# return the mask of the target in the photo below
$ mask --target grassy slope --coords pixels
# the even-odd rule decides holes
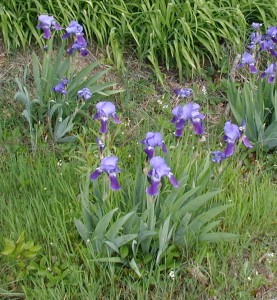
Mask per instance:
[[[16,240],[21,231],[25,231],[27,241],[32,240],[43,248],[34,260],[36,268],[28,274],[16,265],[20,259],[11,260],[0,256],[0,293],[11,295],[14,292],[27,293],[27,299],[168,299],[209,299],[215,296],[219,299],[252,299],[254,295],[274,296],[274,288],[277,284],[273,275],[277,270],[276,260],[264,257],[266,253],[276,252],[276,214],[277,210],[276,197],[277,189],[272,180],[272,173],[263,171],[257,162],[252,162],[250,168],[242,167],[238,161],[239,154],[227,164],[218,181],[209,183],[224,189],[216,201],[234,204],[222,217],[222,228],[227,231],[240,233],[243,237],[238,241],[229,243],[209,244],[200,243],[194,251],[185,254],[181,267],[175,270],[174,281],[168,275],[169,271],[148,270],[140,280],[133,272],[126,268],[116,268],[112,265],[102,266],[91,261],[78,235],[73,222],[75,217],[80,218],[81,209],[78,199],[80,174],[77,170],[78,162],[74,160],[67,160],[67,154],[61,151],[55,152],[47,147],[42,148],[34,158],[28,151],[26,141],[22,136],[23,121],[18,116],[19,109],[11,100],[15,89],[12,78],[7,77],[1,82],[3,94],[1,105],[0,131],[2,138],[1,144],[0,177],[1,186],[0,199],[0,245],[5,237]],[[142,125],[141,132],[150,129],[154,123],[162,125],[163,119],[160,111],[156,114],[148,112],[148,118]],[[201,283],[201,272],[209,282],[207,286]],[[212,169],[216,176],[220,169],[216,164]],[[192,271],[194,267],[199,267],[200,273],[196,274]],[[184,151],[186,155],[184,159],[189,160],[190,152]],[[57,165],[60,158],[64,161],[62,166]],[[217,137],[213,136],[210,140],[212,144]],[[156,105],[152,103],[153,113]]]

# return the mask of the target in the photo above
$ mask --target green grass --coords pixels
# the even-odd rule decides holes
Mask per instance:
[[[264,1],[259,0],[251,1],[246,0],[242,1],[235,0],[223,1],[200,1],[189,0],[184,2],[180,0],[172,1],[165,0],[153,1],[148,0],[143,2],[138,0],[118,1],[111,1],[63,0],[42,2],[35,0],[25,2],[19,1],[0,2],[0,25],[3,42],[8,50],[20,47],[30,45],[35,41],[42,47],[43,43],[40,32],[35,28],[37,24],[37,16],[41,14],[47,14],[55,16],[62,26],[66,27],[70,20],[75,19],[85,25],[85,32],[91,44],[96,44],[101,47],[106,46],[110,57],[118,68],[122,69],[124,65],[124,56],[126,52],[133,53],[141,61],[150,63],[155,71],[160,82],[164,82],[164,75],[162,69],[178,69],[179,79],[202,73],[203,69],[211,65],[217,69],[221,69],[222,60],[228,52],[232,54],[242,50],[248,33],[249,25],[253,22],[263,22],[266,26],[273,25],[276,21],[277,5],[270,0]]]
[[[51,299],[59,298],[82,299],[112,298],[118,295],[115,299],[132,299],[143,298],[156,299],[160,297],[170,299],[205,299],[206,295],[236,299],[251,299],[251,294],[264,285],[273,286],[277,283],[267,278],[267,274],[276,272],[276,256],[270,264],[267,259],[262,262],[258,261],[264,254],[274,252],[276,239],[276,197],[277,189],[270,179],[270,174],[265,173],[262,178],[250,173],[243,175],[243,170],[239,169],[235,162],[227,167],[217,185],[226,189],[218,197],[217,201],[233,204],[222,217],[222,230],[240,233],[243,237],[238,241],[213,245],[200,243],[192,252],[185,254],[175,271],[174,281],[168,275],[169,271],[148,270],[140,280],[129,268],[106,264],[101,265],[92,261],[80,239],[74,226],[74,218],[79,218],[82,210],[78,199],[79,189],[79,175],[76,171],[77,161],[65,161],[61,167],[57,166],[58,159],[54,152],[39,153],[34,157],[22,150],[18,153],[3,153],[1,159],[0,178],[1,184],[1,205],[0,226],[2,237],[16,240],[21,232],[25,231],[26,241],[32,240],[43,248],[35,259],[36,268],[28,274],[19,272],[15,260],[10,260],[2,256],[0,267],[5,275],[2,277],[0,289],[12,295],[11,286],[15,287],[15,292],[26,293],[28,299],[44,298]],[[209,282],[207,287],[200,284],[197,279],[193,278],[188,270],[198,265]],[[60,272],[66,272],[62,278]]]
[[[88,167],[92,168],[97,165],[94,147],[88,147],[94,140],[94,135],[90,128],[84,129],[79,133],[83,140],[83,147],[80,143],[73,146],[52,146],[40,141],[37,153],[31,155],[29,141],[23,117],[19,117],[21,108],[14,104],[13,95],[16,91],[11,77],[1,82],[3,94],[1,105],[0,131],[2,139],[0,145],[0,180],[1,184],[0,201],[0,251],[2,251],[5,243],[4,237],[16,242],[20,233],[25,232],[25,242],[32,241],[42,249],[31,259],[0,255],[0,297],[19,297],[29,299],[204,299],[215,297],[222,299],[251,299],[259,293],[272,298],[277,296],[273,289],[277,284],[273,274],[277,272],[276,256],[271,258],[264,255],[276,252],[276,237],[277,189],[275,173],[277,167],[268,161],[274,154],[265,155],[258,153],[254,158],[243,148],[237,150],[235,155],[220,166],[214,164],[210,171],[213,175],[208,184],[207,189],[219,188],[223,190],[209,205],[220,203],[233,205],[221,215],[219,230],[241,234],[241,240],[211,244],[198,242],[188,251],[183,250],[183,255],[176,260],[175,279],[170,278],[169,273],[172,269],[152,268],[142,265],[143,275],[140,279],[129,266],[95,262],[79,236],[74,224],[74,218],[80,219],[82,214],[79,185]],[[157,92],[154,86],[147,81],[140,81],[140,89],[136,85],[137,79],[129,78],[129,92],[118,96],[117,102],[120,107],[122,120],[131,119],[130,126],[121,125],[113,147],[116,152],[121,158],[121,167],[126,174],[120,174],[120,181],[131,183],[136,168],[133,164],[135,158],[141,159],[142,147],[135,142],[142,139],[147,130],[163,130],[167,143],[175,145],[176,141],[171,135],[173,129],[169,122],[171,111],[159,108],[155,101]],[[171,167],[177,177],[182,175],[184,166],[193,161],[188,182],[192,184],[201,168],[202,158],[206,156],[206,152],[218,148],[221,132],[215,125],[208,124],[207,129],[211,134],[206,143],[197,145],[197,138],[190,136],[189,127],[181,143],[181,150],[171,149]],[[203,99],[204,111],[213,111],[213,107],[208,107],[208,101]],[[223,117],[217,126],[221,128],[224,121]],[[144,121],[135,126],[143,116]],[[59,160],[63,161],[62,166],[58,165]],[[83,160],[73,158],[82,156]]]

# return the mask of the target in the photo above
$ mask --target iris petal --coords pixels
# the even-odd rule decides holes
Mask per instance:
[[[151,184],[147,189],[146,191],[150,196],[154,196],[158,195],[159,191],[158,186],[159,188],[160,181],[154,180],[153,181],[152,179]]]
[[[112,174],[114,173],[110,174],[109,173],[110,184],[110,188],[113,190],[119,190],[121,188],[116,176],[116,174]]]
[[[179,186],[179,184],[177,180],[171,172],[168,174],[168,177],[172,185],[176,188],[180,187]]]
[[[90,179],[93,180],[95,180],[100,176],[103,171],[99,168],[98,168],[90,175]]]
[[[227,142],[227,144],[226,148],[223,153],[224,153],[226,157],[228,157],[232,155],[233,155],[235,147],[235,143],[233,142]]]

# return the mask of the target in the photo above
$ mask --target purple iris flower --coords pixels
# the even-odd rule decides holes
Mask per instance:
[[[77,93],[78,97],[79,97],[86,101],[87,100],[91,98],[92,97],[92,93],[89,88],[84,88],[80,90]]]
[[[224,130],[225,135],[224,135],[223,139],[227,144],[226,148],[223,153],[225,154],[226,158],[234,154],[235,144],[237,140],[242,140],[242,141],[246,147],[251,148],[253,147],[248,139],[244,133],[245,131],[245,124],[244,122],[240,128],[236,125],[231,123],[231,121],[229,121],[225,123]]]
[[[35,27],[44,31],[43,36],[45,39],[49,39],[51,36],[51,29],[61,30],[62,29],[60,25],[56,22],[53,16],[44,15],[40,15],[38,18],[39,24]]]
[[[114,104],[110,102],[104,101],[105,102],[100,102],[97,104],[96,105],[97,112],[94,116],[93,119],[100,120],[101,124],[100,131],[102,133],[106,133],[107,131],[107,125],[109,117],[112,117],[114,122],[114,123],[119,124],[121,123],[116,113],[115,105]]]
[[[72,35],[74,35],[74,42],[71,48],[67,51],[69,55],[78,50],[81,55],[81,56],[85,56],[89,53],[86,47],[87,47],[87,42],[85,38],[84,39],[83,27],[76,21],[74,20],[70,22],[70,24],[65,28],[66,32],[62,37],[64,40]]]
[[[189,88],[179,88],[181,89],[175,88],[177,89],[174,89],[175,94],[183,98],[191,96],[193,94],[193,90]]]
[[[165,161],[162,157],[158,156],[156,156],[152,158],[151,157],[150,164],[152,168],[148,173],[148,177],[152,178],[151,179],[151,183],[149,187],[148,187],[146,191],[150,196],[154,196],[158,195],[159,191],[159,187],[161,180],[163,176],[167,176],[169,179],[172,185],[176,188],[180,187],[179,186],[178,182],[174,176],[170,171],[171,171],[170,167],[168,167]]]
[[[67,94],[66,87],[69,81],[70,80],[68,80],[64,78],[64,79],[61,80],[56,86],[52,88],[52,91],[57,92],[63,94]]]
[[[253,32],[250,37],[250,45],[248,47],[249,49],[253,49],[258,45],[256,44],[260,44],[262,40],[262,34],[261,34],[257,32]]]
[[[192,125],[193,125],[195,134],[199,135],[204,133],[204,128],[201,120],[205,118],[205,116],[199,112],[200,106],[199,104],[189,102],[183,106],[180,106],[180,105],[176,107],[172,110],[173,118],[170,123],[175,123],[176,128],[175,135],[179,137],[183,134],[184,127],[186,124],[188,120],[189,120]]]
[[[214,151],[212,152],[211,153],[212,157],[212,161],[219,164],[222,160],[226,159],[226,154],[225,156],[224,152],[220,151]]]
[[[260,28],[262,25],[262,23],[257,23],[253,22],[252,24],[252,28],[256,30],[260,29]]]
[[[76,39],[79,45],[80,43],[81,45],[86,43],[86,41],[83,36],[84,36],[83,30],[83,26],[80,25],[77,21],[73,20],[72,20],[68,26],[66,28],[66,33],[61,37],[64,39],[69,38],[71,34],[75,35]]]
[[[117,175],[116,174],[120,172],[120,170],[117,166],[118,158],[114,156],[110,156],[102,159],[101,162],[100,166],[90,175],[90,178],[92,181],[97,179],[102,173],[102,172],[106,172],[108,174],[110,181],[110,188],[113,190],[119,190],[120,188],[120,186],[117,179]]]
[[[248,52],[244,52],[241,59],[241,63],[239,64],[238,65],[239,68],[245,67],[247,65],[249,66],[250,72],[251,73],[257,73],[258,71],[256,67],[255,66],[255,60],[252,54]]]
[[[265,39],[260,42],[261,48],[260,46],[260,51],[264,51],[268,50],[272,56],[277,57],[277,53],[275,49],[275,44],[272,39]]]
[[[275,62],[276,63],[271,63],[267,69],[260,75],[260,78],[263,78],[268,77],[268,83],[273,83],[275,82],[275,78],[277,71],[277,63]]]
[[[245,146],[249,148],[253,148],[253,146],[245,134],[246,128],[246,123],[244,120],[239,128],[240,134],[241,134],[240,139],[244,144]]]
[[[165,153],[167,153],[167,151],[166,146],[163,140],[162,135],[158,132],[149,132],[146,134],[146,138],[141,141],[141,143],[145,145],[144,151],[147,155],[150,160],[154,155],[154,151],[155,147],[162,147],[162,151]]]
[[[86,43],[85,39],[83,43],[79,43],[76,39],[70,49],[67,50],[67,52],[70,56],[71,55],[76,51],[79,51],[80,55],[83,56],[87,56],[89,53],[86,47],[87,47],[87,41]]]
[[[268,28],[266,32],[267,37],[271,38],[275,44],[276,42],[277,44],[277,26],[272,26]]]

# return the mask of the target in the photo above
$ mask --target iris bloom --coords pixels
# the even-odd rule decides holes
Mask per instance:
[[[274,83],[276,74],[277,72],[277,64],[276,62],[271,64],[270,64],[268,68],[260,75],[260,78],[263,78],[268,77],[268,83]]]
[[[173,90],[175,91],[174,92],[179,96],[183,98],[191,96],[193,94],[193,90],[189,88],[183,88],[179,89],[177,88]]]
[[[100,120],[101,124],[100,131],[102,133],[106,133],[107,131],[107,126],[108,120],[111,116],[113,119],[114,123],[119,124],[121,123],[116,113],[115,105],[114,104],[110,102],[105,101],[103,102],[99,102],[96,106],[97,112],[94,116],[93,119]]]
[[[82,55],[80,56],[85,56],[89,53],[86,47],[87,47],[87,42],[85,38],[84,39],[83,27],[76,21],[74,20],[70,22],[70,24],[65,28],[66,32],[62,37],[64,40],[72,35],[74,35],[74,42],[72,46],[67,52],[71,55],[73,52],[78,51]]]
[[[162,151],[165,153],[167,153],[166,145],[165,144],[162,138],[162,135],[158,132],[149,132],[146,134],[146,138],[141,141],[141,143],[145,145],[144,151],[147,155],[150,160],[154,155],[154,151],[155,147],[162,147]]]
[[[92,181],[95,180],[104,172],[108,174],[110,181],[110,188],[113,190],[119,190],[120,188],[120,186],[117,179],[117,173],[121,172],[120,171],[120,170],[117,166],[118,158],[115,156],[110,156],[102,159],[101,162],[100,166],[90,175],[90,178]]]
[[[246,147],[250,148],[254,147],[253,146],[245,134],[246,128],[246,123],[244,120],[239,128],[240,134],[241,134],[240,139],[244,144]]]
[[[250,42],[249,49],[254,49],[258,44],[259,46],[262,40],[262,34],[259,34],[261,33],[255,31],[255,32],[252,33],[250,37]]]
[[[272,56],[277,57],[277,53],[275,49],[275,44],[272,39],[265,39],[261,41],[260,44],[261,47],[260,48],[261,51],[265,51],[268,50]]]
[[[223,139],[227,144],[227,145],[224,151],[215,151],[211,152],[213,162],[218,163],[230,156],[234,154],[235,145],[237,141],[242,141],[246,147],[250,148],[254,147],[253,146],[248,139],[245,134],[246,126],[244,121],[240,127],[236,125],[231,123],[231,121],[229,121],[225,123],[224,130],[225,135],[224,135]]]
[[[188,103],[183,106],[180,106],[180,105],[176,107],[172,110],[173,118],[170,123],[175,123],[176,128],[175,135],[180,137],[183,133],[184,127],[189,120],[191,124],[192,124],[194,128],[194,132],[199,135],[204,133],[204,128],[201,120],[205,118],[205,116],[199,112],[200,107],[201,106],[195,103]]]
[[[212,161],[219,164],[222,160],[226,159],[226,154],[225,156],[224,152],[220,151],[214,151],[212,152],[211,153],[212,157]]]
[[[89,88],[84,88],[80,90],[77,93],[78,97],[79,97],[86,101],[87,100],[91,98],[92,97],[92,93]]]
[[[252,54],[248,52],[244,52],[241,59],[241,63],[239,64],[238,65],[239,69],[240,68],[244,67],[248,65],[249,67],[250,73],[257,73],[258,71],[256,67],[255,66],[255,60]]]
[[[67,94],[66,87],[69,81],[70,80],[68,80],[64,78],[64,79],[61,80],[56,86],[51,89],[55,92],[57,92],[63,94]]]
[[[236,125],[231,123],[231,121],[229,121],[225,123],[224,130],[225,135],[224,135],[223,139],[227,144],[226,148],[223,153],[224,153],[226,157],[233,155],[235,147],[235,144],[237,140],[241,140],[244,144],[246,147],[251,148],[253,147],[248,139],[245,134],[245,124],[244,122],[240,128]]]
[[[252,28],[256,30],[260,29],[260,28],[262,25],[262,23],[257,23],[253,22],[252,24]]]
[[[66,28],[66,33],[61,37],[64,39],[68,38],[69,37],[73,34],[76,38],[76,39],[79,44],[83,44],[86,43],[86,40],[84,39],[83,26],[80,25],[77,21],[73,20],[72,20],[68,26]]]
[[[43,36],[45,39],[49,39],[51,36],[51,29],[61,30],[61,26],[56,22],[53,16],[44,15],[40,15],[38,18],[39,24],[35,27],[44,31]]]
[[[277,26],[272,26],[268,28],[266,33],[267,37],[269,37],[274,41],[272,42],[277,43]]]
[[[151,196],[155,196],[158,195],[159,191],[159,186],[161,182],[162,177],[167,176],[169,179],[172,185],[176,188],[180,187],[179,186],[178,182],[171,171],[170,167],[168,167],[165,161],[162,157],[158,156],[156,156],[152,158],[151,157],[150,164],[152,168],[148,173],[148,177],[150,177],[151,181],[151,185],[147,188],[146,192]]]
[[[71,47],[71,48],[67,50],[67,52],[70,56],[71,55],[76,51],[79,51],[80,55],[82,56],[86,56],[90,53],[89,52],[86,47],[87,47],[87,41],[86,43],[85,39],[83,43],[79,43],[76,39]]]

